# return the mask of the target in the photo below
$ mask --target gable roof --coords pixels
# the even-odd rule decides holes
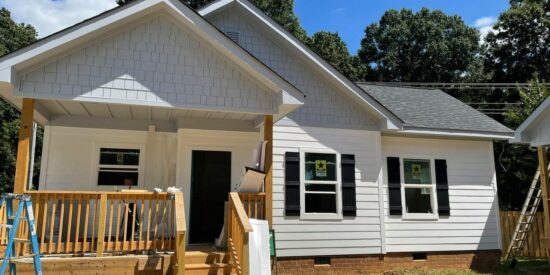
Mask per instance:
[[[304,94],[292,84],[228,37],[221,31],[180,0],[137,0],[123,6],[119,6],[39,40],[32,44],[19,50],[0,57],[0,94],[9,100],[16,102],[11,92],[17,85],[17,72],[30,68],[73,49],[81,47],[91,41],[113,33],[119,28],[141,17],[160,11],[166,12],[174,17],[208,44],[252,77],[260,80],[271,89],[281,91],[282,104],[286,104],[284,112],[286,113],[303,104]]]
[[[533,127],[536,127],[540,121],[548,117],[548,115],[550,112],[550,96],[544,100],[533,112],[516,130],[512,142],[525,143],[530,143],[534,146],[547,145],[550,140],[543,141],[535,141],[530,137],[524,134]],[[545,138],[550,139],[550,137]]]
[[[216,0],[201,8],[198,11],[201,16],[207,17],[218,13],[224,10],[234,6],[239,8],[255,18],[275,36],[281,40],[292,49],[296,51],[299,55],[307,60],[320,71],[323,76],[332,83],[339,87],[368,110],[375,113],[378,116],[386,119],[385,124],[382,129],[396,130],[401,128],[403,124],[402,120],[374,98],[365,92],[352,81],[342,74],[293,35],[258,8],[256,5],[247,0]]]
[[[464,135],[508,139],[512,137],[513,131],[505,126],[455,98],[440,90],[430,89],[405,88],[379,85],[375,85],[359,84],[360,87],[383,104],[404,121],[403,132],[418,133],[453,133],[456,135]]]

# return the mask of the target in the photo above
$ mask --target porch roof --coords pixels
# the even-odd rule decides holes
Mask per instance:
[[[73,112],[60,106],[67,105],[80,105],[83,117],[95,117],[92,111],[85,111],[95,109],[91,103],[101,103],[103,109],[118,109],[118,105],[130,105],[126,109],[146,110],[153,114],[167,112],[178,114],[185,113],[191,116],[201,116],[208,117],[218,113],[225,113],[219,117],[236,117],[245,118],[255,117],[261,114],[272,114],[276,120],[288,114],[303,104],[303,93],[249,53],[190,8],[180,1],[174,0],[139,0],[127,5],[113,9],[40,40],[29,46],[0,58],[0,95],[18,108],[23,97],[39,99],[35,105],[35,118],[41,125],[58,115],[71,116]],[[31,93],[24,91],[20,79],[22,75],[76,51],[81,50],[100,39],[119,33],[121,29],[153,14],[162,14],[167,16],[183,29],[219,55],[263,89],[272,94],[273,100],[271,109],[266,108],[251,111],[236,105],[228,106],[205,105],[202,100],[193,104],[182,104],[171,102],[163,98],[157,102],[141,102],[124,99],[102,98],[86,94],[72,95],[63,95],[59,93]],[[150,94],[158,91],[150,89]],[[71,100],[78,104],[70,104]]]

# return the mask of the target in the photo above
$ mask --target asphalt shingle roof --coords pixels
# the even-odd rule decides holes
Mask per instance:
[[[364,84],[357,84],[366,92],[377,100],[402,120],[404,121],[404,128],[420,128],[440,130],[452,130],[481,133],[494,133],[510,135],[513,131],[500,123],[478,111],[457,99],[440,90],[432,89],[405,88],[380,85]]]

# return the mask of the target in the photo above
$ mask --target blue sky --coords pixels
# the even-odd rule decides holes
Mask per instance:
[[[355,54],[360,46],[360,42],[364,34],[365,27],[373,22],[377,22],[386,10],[408,8],[416,11],[423,7],[427,7],[431,9],[439,9],[448,14],[457,15],[461,16],[467,24],[478,28],[484,33],[486,33],[500,13],[508,9],[509,5],[508,0],[295,0],[295,12],[299,18],[302,25],[305,28],[309,35],[322,30],[334,32],[338,32],[347,44],[352,54]]]

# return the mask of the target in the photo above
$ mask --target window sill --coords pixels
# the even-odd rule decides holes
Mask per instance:
[[[402,216],[402,220],[431,220],[435,221],[439,220],[439,216],[436,214],[408,214],[404,213]]]
[[[327,214],[307,213],[301,213],[300,218],[300,220],[332,220],[334,221],[343,220],[343,216],[338,214]]]

